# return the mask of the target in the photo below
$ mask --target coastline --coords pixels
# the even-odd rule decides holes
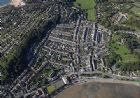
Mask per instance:
[[[10,5],[11,1],[11,0],[10,1],[10,2],[6,4],[2,5],[0,5],[0,8]]]
[[[10,4],[8,4],[0,6],[0,8],[2,8],[8,6]]]
[[[118,84],[131,85],[140,87],[140,82],[136,81],[131,81],[119,80],[107,79],[99,78],[101,79],[92,80],[88,82],[83,83],[83,84],[88,83],[93,83],[91,82],[100,83],[113,83]],[[78,83],[77,85],[79,85]],[[80,85],[81,85],[81,84],[80,83]]]
[[[138,83],[140,82],[134,82],[128,81],[114,80],[102,79],[98,79],[100,80],[95,80],[79,84],[75,84],[59,93],[60,94],[55,95],[55,98],[65,98],[65,96],[69,96],[66,98],[90,98],[88,97],[87,96],[88,93],[88,96],[91,96],[91,98],[120,98],[128,98],[127,95],[131,96],[130,98],[138,98],[138,97],[140,94],[139,89],[140,91],[140,85]],[[123,93],[121,92],[123,89]],[[115,95],[116,97],[113,96]],[[79,93],[80,92],[82,93]]]
[[[10,0],[10,2],[6,4],[2,5],[0,5],[0,9],[1,8],[5,7],[9,5],[13,5],[13,6],[17,7],[25,5],[26,4],[22,1],[24,0]]]
[[[16,7],[25,5],[26,4],[22,1],[24,0],[11,0],[10,5],[14,5]]]

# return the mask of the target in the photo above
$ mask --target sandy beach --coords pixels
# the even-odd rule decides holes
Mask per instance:
[[[21,6],[26,4],[21,0],[11,0],[11,5],[14,5],[16,7]]]
[[[4,7],[10,4],[11,5],[15,6],[16,7],[22,6],[26,4],[22,1],[24,0],[10,0],[12,1],[8,4],[7,4],[0,6],[0,8]]]
[[[140,98],[140,87],[135,85],[120,83],[116,82],[118,83],[112,83],[108,82],[102,83],[104,82],[89,82],[91,83],[87,83],[79,85],[74,85],[71,87],[63,91],[56,96],[54,97],[57,98]]]

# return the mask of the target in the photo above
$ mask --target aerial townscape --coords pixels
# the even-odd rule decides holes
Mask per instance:
[[[140,0],[0,0],[0,98],[140,98]]]

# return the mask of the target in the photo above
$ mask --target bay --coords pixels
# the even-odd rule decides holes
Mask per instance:
[[[9,4],[11,0],[0,0],[0,6],[1,6]]]

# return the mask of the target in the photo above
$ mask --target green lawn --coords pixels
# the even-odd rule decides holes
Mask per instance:
[[[131,12],[135,14],[136,15],[140,16],[140,2],[137,2],[133,3],[128,3],[122,4],[124,5],[120,8],[126,13],[131,14]]]
[[[136,15],[140,16],[140,7],[136,7],[136,6],[132,8],[131,11],[135,13]]]
[[[78,6],[79,3],[80,5],[80,6],[82,9],[86,9],[88,14],[88,18],[87,16],[88,20],[95,21],[95,9],[94,8],[95,4],[95,0],[76,0],[75,4],[73,5]]]
[[[46,69],[44,70],[43,71],[44,75],[48,77],[50,77],[50,76],[53,72],[53,70],[51,69]]]
[[[132,4],[127,3],[129,4],[124,4],[123,7],[123,9],[127,10],[124,12],[128,14],[128,19],[122,23],[123,26],[131,28],[131,29],[140,30],[140,25],[139,27],[140,23],[140,19],[139,21],[140,15],[140,3],[137,2],[133,4],[131,3]]]
[[[135,12],[135,15],[136,13],[139,17],[140,15],[140,2],[136,2],[134,3],[135,7],[131,10]]]
[[[138,59],[135,55],[130,53],[130,51],[125,45],[113,44],[111,45],[113,46],[111,46],[114,51],[121,56],[122,60],[123,63],[134,62],[138,61]]]
[[[51,85],[47,87],[48,92],[49,94],[53,93],[56,89],[53,85]]]
[[[112,50],[117,54],[119,54],[121,56],[122,60],[121,62],[124,63],[135,62],[139,61],[137,56],[131,53],[131,52],[125,44],[121,44],[120,41],[121,37],[118,35],[113,35],[112,41],[113,41],[115,42],[111,42],[110,46],[109,46],[111,49]]]

